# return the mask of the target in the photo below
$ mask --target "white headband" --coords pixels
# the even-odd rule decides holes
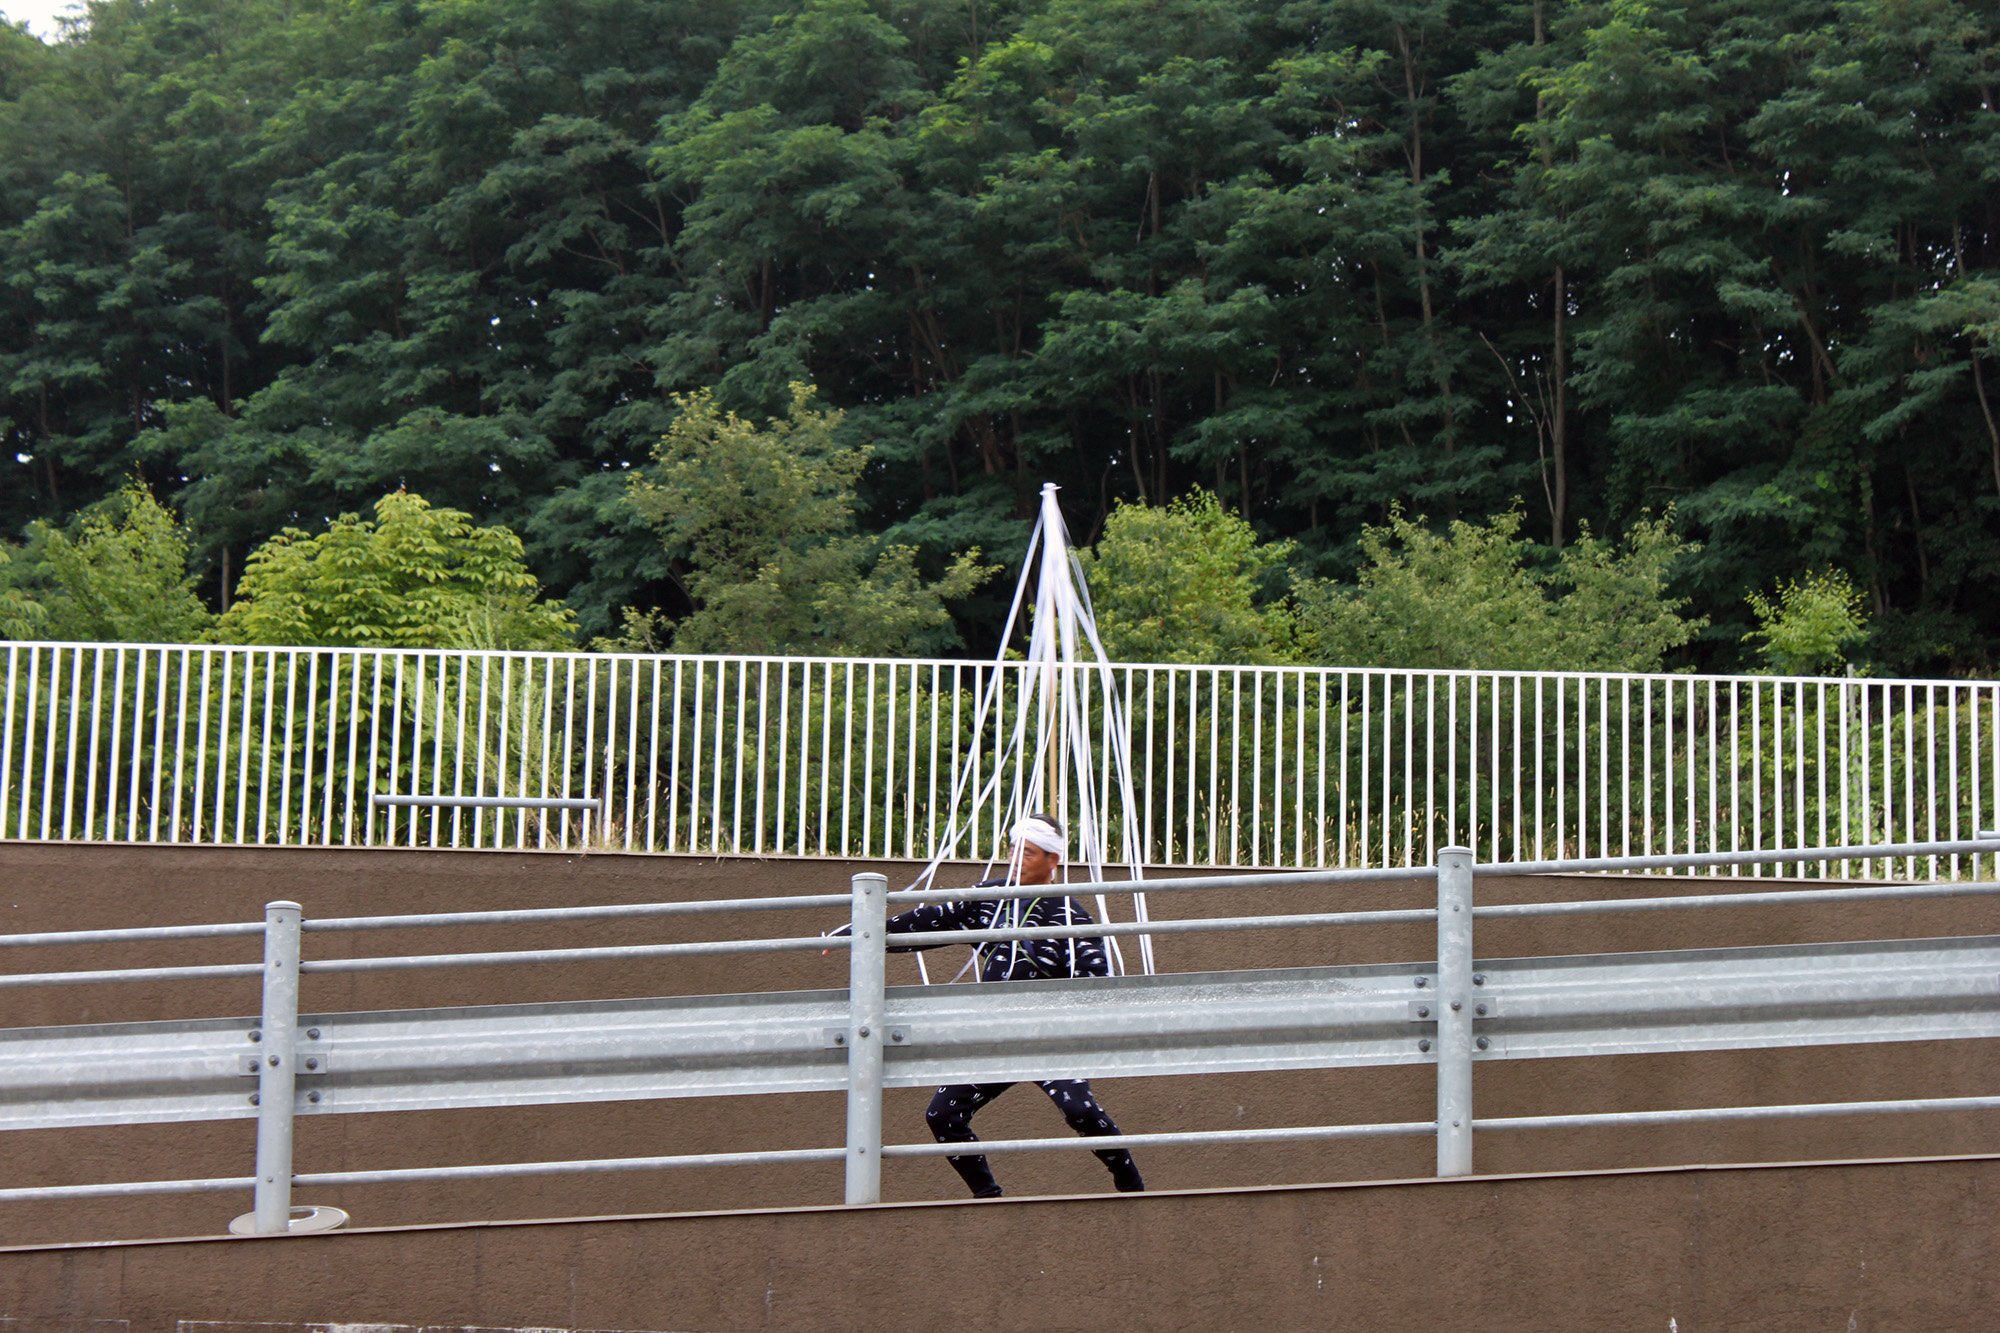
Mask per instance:
[[[1016,842],[1027,842],[1060,858],[1066,856],[1066,840],[1046,821],[1030,817],[1021,819],[1012,829],[1012,839]]]

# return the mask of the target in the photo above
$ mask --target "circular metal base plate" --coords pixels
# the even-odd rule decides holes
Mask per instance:
[[[349,1215],[341,1209],[328,1206],[293,1206],[288,1226],[288,1234],[303,1234],[326,1231],[341,1227],[349,1221]],[[232,1219],[228,1229],[232,1235],[255,1235],[255,1213],[247,1213]]]

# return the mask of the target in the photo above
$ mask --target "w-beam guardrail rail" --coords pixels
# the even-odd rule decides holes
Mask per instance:
[[[257,1118],[255,1176],[0,1189],[0,1202],[251,1190],[254,1210],[238,1222],[259,1235],[296,1229],[293,1188],[747,1164],[845,1162],[848,1204],[879,1201],[881,1158],[962,1153],[962,1144],[882,1144],[882,1088],[959,1082],[1424,1064],[1437,1070],[1434,1120],[1126,1135],[1130,1147],[1406,1135],[1435,1135],[1438,1175],[1470,1173],[1474,1132],[1842,1114],[2000,1109],[1996,1096],[1474,1119],[1473,1065],[1490,1060],[2000,1036],[2000,936],[1476,960],[1473,941],[1477,920],[1996,894],[2000,883],[1968,881],[1475,906],[1473,886],[1480,875],[1681,869],[1750,862],[1994,854],[2000,834],[1967,841],[1785,849],[1755,853],[1476,864],[1469,849],[1447,848],[1433,867],[1280,873],[1147,881],[1152,894],[1434,879],[1436,907],[925,934],[924,943],[1435,922],[1437,956],[1419,962],[930,987],[885,987],[885,922],[891,906],[992,896],[992,889],[889,893],[882,874],[854,875],[851,894],[313,920],[292,902],[270,903],[264,922],[0,936],[0,947],[262,936],[263,963],[2,975],[0,987],[261,977],[264,992],[258,1017],[0,1030],[0,1130]],[[845,1147],[315,1173],[291,1170],[296,1116],[839,1089],[848,1094]],[[300,1013],[301,978],[336,972],[635,959],[848,948],[851,984],[836,990],[352,1013]],[[335,959],[303,958],[300,939],[315,932],[536,923],[847,907],[851,935]],[[983,1140],[980,1151],[1091,1150],[1099,1139]]]

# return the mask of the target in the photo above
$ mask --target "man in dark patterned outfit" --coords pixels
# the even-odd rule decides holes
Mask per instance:
[[[1094,917],[1066,895],[968,900],[924,906],[892,918],[887,925],[888,938],[938,931],[1024,929],[1093,923]],[[983,981],[1008,981],[1109,975],[1110,969],[1102,938],[1002,940],[977,946]],[[1065,859],[1066,834],[1052,815],[1034,813],[1014,826],[1013,879],[986,880],[972,887],[1030,887],[1052,884]],[[970,1125],[971,1116],[1014,1084],[1004,1082],[939,1086],[926,1112],[927,1125],[938,1142],[976,1142]],[[1083,1136],[1115,1136],[1122,1132],[1097,1102],[1086,1079],[1037,1081],[1076,1133]],[[983,1154],[947,1157],[976,1197],[989,1198],[1002,1195]],[[1121,1192],[1144,1191],[1144,1182],[1128,1150],[1096,1151]],[[889,944],[889,952],[906,952],[941,947],[934,944]]]

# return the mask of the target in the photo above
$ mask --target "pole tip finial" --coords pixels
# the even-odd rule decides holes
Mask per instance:
[[[1062,489],[1058,484],[1051,482],[1046,482],[1041,489],[1044,496],[1049,495]]]

